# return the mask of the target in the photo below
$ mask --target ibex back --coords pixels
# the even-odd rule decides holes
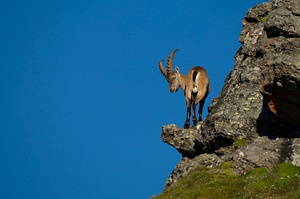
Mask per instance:
[[[174,73],[173,63],[174,53],[179,50],[177,49],[171,52],[168,58],[167,65],[167,71],[162,64],[163,60],[159,61],[158,65],[161,72],[168,82],[169,84],[169,88],[170,92],[177,92],[179,86],[184,92],[185,97],[186,101],[187,112],[185,121],[184,128],[190,128],[190,124],[191,106],[193,111],[192,119],[195,126],[199,120],[202,121],[202,116],[203,108],[205,100],[209,93],[210,89],[209,80],[205,69],[199,66],[194,67],[189,70],[186,76],[180,74],[178,66]],[[199,118],[197,122],[196,114],[196,107],[198,103],[200,103],[198,112],[199,114]]]

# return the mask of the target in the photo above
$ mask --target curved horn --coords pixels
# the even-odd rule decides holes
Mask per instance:
[[[164,60],[160,60],[158,64],[160,72],[161,72],[166,79],[167,79],[167,72],[164,67],[162,63]]]
[[[174,49],[176,50],[173,50],[170,54],[168,58],[167,65],[167,74],[170,74],[174,72],[173,65],[173,61],[174,55],[176,51],[179,51],[179,49]]]

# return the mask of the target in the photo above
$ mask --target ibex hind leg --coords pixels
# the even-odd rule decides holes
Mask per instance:
[[[195,127],[197,123],[196,108],[197,104],[195,103],[196,97],[198,93],[199,92],[193,93],[193,91],[191,95],[192,107],[192,118],[193,124]]]
[[[204,98],[200,101],[199,105],[200,103],[198,112],[199,114],[199,120],[197,121],[202,121],[202,119],[203,107],[205,102],[205,98]]]
[[[193,113],[192,118],[194,127],[195,125],[196,127],[197,121],[198,123],[196,113],[196,108],[197,104],[193,104],[193,109],[192,107],[193,110],[192,115]]]

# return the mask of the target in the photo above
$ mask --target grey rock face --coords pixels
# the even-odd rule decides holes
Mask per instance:
[[[300,139],[298,138],[296,139],[295,139],[291,142],[293,142],[291,147],[292,149],[291,160],[293,165],[300,167]]]
[[[161,135],[163,141],[169,144],[177,149],[183,156],[184,157],[194,158],[195,156],[200,155],[201,147],[202,149],[205,145],[201,141],[201,134],[199,129],[191,129],[193,128],[187,129],[182,129],[175,125],[176,124],[170,124],[172,125],[165,126],[163,127],[163,131]]]
[[[226,79],[223,87],[218,97],[214,99],[209,107],[209,114],[206,119],[195,127],[188,129],[182,129],[174,125],[163,126],[162,140],[176,148],[182,155],[185,161],[181,161],[174,170],[166,183],[165,188],[187,175],[195,168],[200,165],[209,166],[215,166],[224,161],[232,160],[233,171],[240,174],[257,167],[268,167],[274,164],[289,161],[300,167],[300,36],[300,0],[274,0],[256,6],[250,9],[245,17],[239,40],[242,46],[235,55],[235,63],[234,67]],[[245,139],[248,143],[244,146],[234,147],[233,143],[240,139]]]
[[[257,137],[253,142],[248,145],[237,150],[234,155],[232,164],[233,172],[240,174],[243,174],[248,171],[257,167],[271,167],[272,165],[290,160],[289,158],[292,152],[291,143],[292,145],[292,140],[288,139],[280,139],[278,138],[274,140],[270,140],[269,138],[265,137]]]
[[[177,149],[182,155],[182,157],[187,157],[191,159],[201,154],[206,153],[211,153],[220,148],[224,146],[229,146],[233,141],[231,138],[221,135],[215,135],[213,138],[205,136],[202,132],[201,127],[201,122],[196,127],[188,129],[182,129],[174,124],[168,125],[163,127],[163,131],[161,135],[163,141],[169,144]]]

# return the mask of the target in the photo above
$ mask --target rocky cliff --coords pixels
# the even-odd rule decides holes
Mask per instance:
[[[181,178],[187,175],[200,165],[211,167],[219,165],[223,162],[231,161],[231,168],[238,175],[257,167],[269,167],[275,164],[287,161],[292,162],[295,166],[300,166],[300,4],[299,0],[274,0],[256,6],[250,9],[243,20],[243,26],[239,40],[242,45],[235,55],[235,63],[234,67],[226,79],[223,87],[218,97],[212,100],[207,118],[196,126],[189,129],[182,129],[173,124],[163,126],[161,136],[163,141],[176,148],[182,155],[182,159],[170,175],[165,185],[166,189]]]

